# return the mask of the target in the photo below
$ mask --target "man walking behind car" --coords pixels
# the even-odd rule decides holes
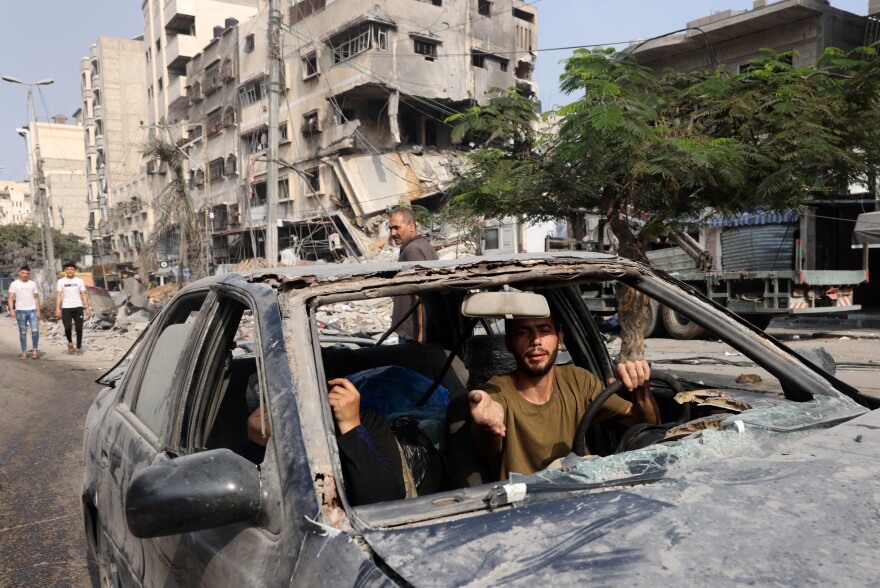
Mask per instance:
[[[12,283],[9,289],[8,307],[12,318],[17,320],[19,332],[21,350],[20,359],[26,359],[27,328],[30,324],[33,348],[32,353],[33,359],[38,359],[39,355],[38,345],[39,337],[40,303],[36,283],[29,279],[31,268],[27,265],[22,265],[19,271],[19,278]]]
[[[56,290],[56,316],[62,319],[65,335],[68,342],[68,353],[82,355],[81,347],[82,343],[83,321],[84,310],[87,318],[91,315],[90,308],[87,297],[85,283],[81,278],[75,277],[76,267],[75,263],[68,261],[63,266],[65,276],[58,280]],[[75,324],[76,334],[76,345],[75,350],[72,338],[72,323]]]
[[[398,261],[402,262],[413,261],[438,260],[435,250],[424,236],[417,234],[416,224],[411,209],[406,207],[398,207],[393,209],[389,219],[389,227],[392,240],[400,247],[400,251]],[[404,295],[394,297],[391,324],[395,325],[405,317],[415,305],[420,304],[395,330],[401,343],[422,343],[424,336],[424,311],[416,295]]]

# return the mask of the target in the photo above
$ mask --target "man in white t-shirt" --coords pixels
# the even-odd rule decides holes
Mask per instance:
[[[8,305],[12,318],[17,320],[19,330],[21,351],[20,359],[26,359],[27,328],[30,326],[33,346],[32,357],[37,360],[39,356],[38,343],[39,337],[40,303],[36,283],[29,279],[31,268],[27,265],[23,265],[19,271],[19,278],[12,283],[9,289]]]
[[[56,291],[56,316],[61,318],[68,343],[68,350],[70,354],[82,355],[82,349],[83,315],[84,311],[87,318],[91,316],[90,308],[87,296],[85,283],[81,278],[75,277],[76,267],[75,262],[69,261],[62,266],[66,275],[58,280]],[[72,339],[72,322],[76,326],[76,345],[75,349]]]

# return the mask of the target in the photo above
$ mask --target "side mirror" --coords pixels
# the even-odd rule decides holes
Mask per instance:
[[[261,510],[261,488],[259,471],[251,462],[227,449],[216,449],[178,458],[146,467],[134,476],[126,493],[125,507],[127,524],[133,535],[141,539],[209,529],[253,519]]]

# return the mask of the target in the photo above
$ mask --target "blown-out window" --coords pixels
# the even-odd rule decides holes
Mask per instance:
[[[330,46],[333,56],[333,63],[338,64],[370,49],[387,49],[387,28],[378,24],[371,24],[360,27],[336,37],[331,41]]]

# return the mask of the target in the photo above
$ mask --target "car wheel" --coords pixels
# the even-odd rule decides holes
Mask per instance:
[[[121,586],[117,567],[114,560],[111,545],[100,525],[99,521],[96,521],[96,560],[101,588],[120,588]]]
[[[683,315],[672,309],[664,306],[662,309],[662,314],[663,324],[670,336],[675,339],[682,340],[696,339],[705,335],[705,329],[693,322]]]
[[[664,332],[661,316],[661,305],[654,300],[649,300],[648,315],[648,319],[643,330],[644,336],[645,338],[652,337],[659,337],[663,336]]]

